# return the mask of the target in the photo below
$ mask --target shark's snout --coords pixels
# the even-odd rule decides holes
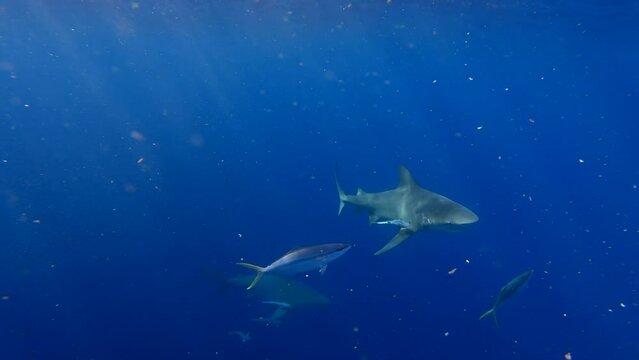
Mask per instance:
[[[453,222],[455,224],[463,225],[467,224],[471,224],[476,222],[480,219],[479,218],[475,213],[467,209],[464,210],[466,211],[462,211],[456,214],[455,214]]]

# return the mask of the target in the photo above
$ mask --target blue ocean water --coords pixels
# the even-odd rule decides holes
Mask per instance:
[[[573,359],[639,359],[639,222],[638,117],[639,76],[638,1],[306,1],[246,0],[230,1],[9,1],[0,4],[0,357],[4,359]],[[339,218],[334,176],[336,163],[346,192],[387,190],[397,186],[399,164],[407,166],[422,186],[460,202],[478,214],[480,221],[459,232],[420,232],[389,253],[373,256],[398,230],[391,225],[369,226],[367,216],[348,207]],[[345,241],[354,247],[325,272],[291,277],[329,297],[331,303],[291,309],[279,326],[252,321],[273,311],[265,299],[229,281],[252,273],[234,264],[241,260],[265,266],[293,247]],[[491,307],[502,285],[529,268],[536,271],[523,291],[499,309],[500,326],[478,316]],[[243,343],[232,331],[249,332],[251,339]]]

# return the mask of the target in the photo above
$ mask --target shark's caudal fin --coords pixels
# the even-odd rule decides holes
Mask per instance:
[[[375,253],[375,255],[379,255],[392,249],[400,244],[412,235],[413,235],[413,231],[410,230],[406,228],[402,228],[386,245]]]
[[[491,315],[497,327],[498,326],[499,328],[499,323],[497,318],[495,309],[493,308],[491,308],[480,316],[480,320],[489,315]]]
[[[265,269],[265,268],[255,265],[247,263],[240,262],[235,264],[257,271],[256,276],[252,282],[247,288],[247,290],[249,290],[255,286],[262,277],[264,273]]]
[[[339,205],[338,216],[342,211],[345,205],[345,201],[347,196],[340,185],[337,174],[337,167],[336,165],[335,174],[335,179],[339,197],[340,203],[339,201]]]

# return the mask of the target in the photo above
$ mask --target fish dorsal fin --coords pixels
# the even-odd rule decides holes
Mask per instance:
[[[400,188],[405,187],[418,186],[417,183],[407,168],[402,165],[401,165],[399,169],[399,178],[400,176],[399,186]]]

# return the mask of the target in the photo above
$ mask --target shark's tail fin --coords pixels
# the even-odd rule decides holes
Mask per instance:
[[[495,308],[491,308],[480,316],[480,320],[489,315],[491,315],[496,325],[499,327],[499,323],[497,318]]]
[[[335,174],[335,179],[339,197],[340,203],[339,201],[339,205],[338,216],[342,211],[345,205],[345,201],[347,197],[346,193],[345,193],[340,184],[338,179],[337,172],[337,167],[336,165]]]
[[[252,282],[247,288],[247,290],[249,290],[255,286],[262,277],[264,273],[265,269],[265,268],[255,265],[247,263],[239,262],[240,263],[236,263],[236,264],[256,271],[256,276]]]

